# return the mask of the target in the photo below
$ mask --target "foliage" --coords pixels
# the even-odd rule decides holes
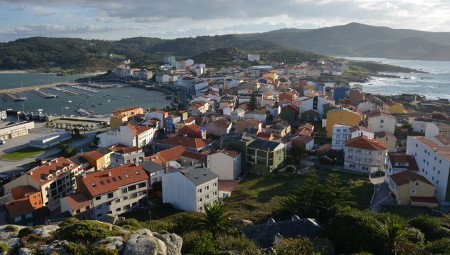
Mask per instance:
[[[124,219],[126,220],[121,222],[117,225],[127,230],[134,230],[141,229],[142,227],[142,226],[137,220],[132,218],[127,218],[129,219]]]
[[[111,249],[106,247],[106,245],[99,245],[97,246],[96,246],[91,250],[89,254],[96,255],[119,255],[119,251],[116,249]]]
[[[411,220],[409,223],[411,226],[416,228],[423,232],[427,240],[434,241],[445,237],[449,237],[450,235],[450,230],[449,226],[444,226],[446,225],[442,224],[442,219],[436,218],[438,217],[434,217],[423,215],[422,215]]]
[[[205,208],[205,216],[202,222],[203,227],[209,231],[212,235],[214,239],[217,239],[219,233],[227,233],[231,231],[233,227],[231,220],[231,215],[228,210],[224,203],[212,203]]]
[[[275,250],[277,255],[309,255],[314,254],[317,252],[309,239],[305,237],[301,237],[299,238],[291,238],[285,239],[274,247]]]
[[[255,94],[252,94],[249,101],[248,105],[250,110],[252,110],[252,111],[256,109],[258,105],[258,104]]]
[[[115,230],[111,230],[108,225],[96,221],[88,220],[81,220],[83,221],[75,220],[71,220],[71,222],[67,222],[62,224],[60,229],[57,230],[57,236],[62,239],[70,241],[79,242],[94,242],[109,236],[113,236],[117,234]]]
[[[26,148],[9,153],[0,155],[0,159],[16,161],[20,161],[24,159],[36,156],[46,151],[44,150],[31,147],[28,147]]]
[[[251,255],[257,255],[261,254],[261,253],[255,243],[248,239],[244,236],[240,235],[219,235],[218,239],[216,239],[216,246],[217,244],[219,250],[224,251],[232,251],[236,253],[236,254]]]
[[[86,255],[88,250],[85,245],[73,242],[69,242],[64,245],[65,250],[70,254],[75,255]]]
[[[195,255],[202,255],[206,254],[211,255],[218,254],[218,252],[215,246],[214,240],[213,236],[209,233],[205,233],[202,235],[200,235],[194,244],[190,251],[190,254]]]
[[[381,229],[383,230],[386,240],[386,252],[389,254],[420,254],[421,252],[424,241],[424,235],[419,230],[415,229],[408,228],[404,222],[397,216],[392,215],[388,215],[382,219],[381,225]]]
[[[13,225],[6,225],[4,229],[9,232],[15,232],[19,231],[18,227]]]
[[[8,245],[6,243],[0,242],[0,253],[6,253],[8,250]]]
[[[450,237],[448,237],[446,238],[440,239],[429,243],[429,244],[426,245],[425,250],[426,251],[432,254],[449,254],[450,250]]]
[[[18,238],[21,238],[32,233],[33,230],[32,227],[26,227],[24,228],[20,230],[19,230],[18,234]]]
[[[76,155],[77,153],[75,149],[75,148],[72,147],[66,144],[62,144],[61,146],[61,150],[62,156],[68,158]]]

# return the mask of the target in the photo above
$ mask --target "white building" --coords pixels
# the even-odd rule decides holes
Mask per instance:
[[[358,137],[348,140],[344,150],[345,157],[344,158],[344,169],[352,171],[366,173],[374,173],[380,171],[385,171],[386,167],[387,155],[387,146],[379,141],[364,136]]]
[[[416,162],[414,156],[410,155],[395,153],[390,153],[388,156],[387,167],[386,176],[390,176],[404,171],[411,171],[417,173],[418,173],[419,170]]]
[[[321,95],[309,98],[308,98],[301,101],[301,108],[302,112],[313,110],[319,113],[319,115],[321,119],[324,113],[324,106],[327,105],[335,105],[335,101],[331,98],[328,97],[324,95]]]
[[[368,100],[366,100],[359,102],[357,105],[357,110],[361,112],[368,112],[373,111],[377,109],[377,105],[373,102]]]
[[[367,127],[375,132],[382,132],[382,131],[394,134],[396,125],[396,120],[395,116],[392,115],[379,110],[375,111],[374,111],[366,113],[366,115]]]
[[[207,166],[211,171],[217,175],[219,179],[224,180],[231,180],[238,179],[240,175],[241,171],[241,156],[240,152],[224,149],[216,153],[207,156]]]
[[[130,125],[122,126],[118,129],[110,130],[104,133],[97,135],[99,139],[99,147],[109,147],[115,144],[121,144],[125,146],[132,147],[142,147],[150,143],[153,139],[158,129],[144,126]]]
[[[439,133],[439,128],[437,125],[430,121],[423,119],[417,119],[412,122],[412,126],[413,132],[422,133],[427,137],[429,138],[437,136]]]
[[[336,124],[333,126],[332,139],[332,150],[340,150],[344,149],[345,146],[347,141],[352,138],[355,138],[360,136],[364,136],[368,137],[372,139],[374,138],[374,133],[370,130],[364,127],[358,126],[359,127],[344,125]]]
[[[247,58],[249,62],[250,61],[260,61],[260,54],[248,54]]]
[[[423,176],[433,184],[436,188],[436,197],[439,202],[450,202],[450,191],[448,187],[450,167],[450,143],[447,137],[441,135],[431,138],[420,136],[415,137],[410,135],[407,139],[407,145],[406,154],[414,156],[416,160],[419,170],[419,174]]]
[[[7,113],[4,109],[3,111],[0,111],[0,120],[3,120],[7,118]]]
[[[210,204],[218,201],[218,176],[206,168],[197,168],[193,167],[167,173],[162,176],[162,183],[163,203],[171,203],[176,209],[187,211],[195,211],[204,212],[206,206]]]
[[[35,126],[34,122],[21,122],[13,124],[4,126],[0,126],[0,139],[6,140],[11,139],[22,136],[27,135],[31,129],[35,128]]]

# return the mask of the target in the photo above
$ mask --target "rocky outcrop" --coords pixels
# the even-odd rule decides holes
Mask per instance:
[[[120,253],[123,249],[124,245],[124,241],[122,236],[115,236],[111,237],[108,237],[97,242],[93,245],[104,245],[109,249],[117,249]]]
[[[167,254],[170,255],[181,255],[181,250],[183,242],[183,239],[179,236],[173,233],[165,233],[161,234],[155,233],[154,236],[164,242],[167,248]]]

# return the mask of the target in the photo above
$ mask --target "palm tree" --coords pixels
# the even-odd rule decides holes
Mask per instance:
[[[387,253],[396,255],[399,254],[420,254],[420,248],[423,243],[423,234],[419,231],[413,228],[409,228],[402,222],[397,218],[391,215],[388,215],[381,224],[383,230],[387,239],[386,248]]]
[[[209,205],[205,208],[205,215],[202,221],[202,225],[212,234],[214,239],[216,239],[220,232],[228,232],[233,229],[233,225],[230,218],[231,215],[224,203],[217,202]]]

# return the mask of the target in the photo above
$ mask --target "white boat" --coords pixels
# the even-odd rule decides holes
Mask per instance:
[[[70,100],[68,100],[68,103],[72,103],[72,101]]]

